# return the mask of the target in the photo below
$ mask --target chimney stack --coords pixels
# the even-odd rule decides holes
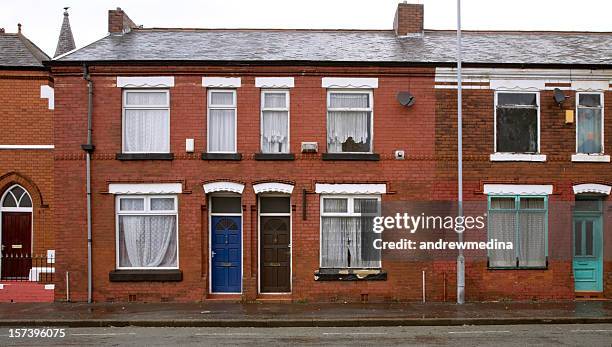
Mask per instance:
[[[132,28],[137,28],[137,26],[128,16],[121,8],[117,7],[116,10],[108,10],[108,32],[112,34],[117,34],[121,35],[130,32]]]
[[[415,4],[404,2],[398,4],[398,7],[395,15],[394,24],[394,31],[397,36],[406,36],[415,34],[422,35],[424,29],[423,25],[424,17],[424,4]]]
[[[5,33],[5,29],[4,28],[0,28],[0,33]]]

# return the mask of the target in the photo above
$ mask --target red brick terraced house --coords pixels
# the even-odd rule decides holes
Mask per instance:
[[[404,259],[366,246],[371,241],[366,215],[379,212],[378,203],[456,201],[456,122],[455,31],[423,30],[423,5],[399,4],[393,30],[331,30],[170,29],[138,27],[121,9],[109,10],[108,37],[55,59],[49,64],[54,78],[55,212],[57,262],[56,300],[64,300],[69,287],[70,300],[121,301],[283,300],[288,301],[405,301],[422,299],[425,282],[427,300],[455,299],[455,258]],[[465,236],[469,240],[495,239],[515,243],[513,250],[466,250],[466,300],[513,299],[572,299],[577,295],[612,296],[612,247],[606,205],[612,183],[609,156],[612,144],[604,136],[612,132],[610,101],[612,33],[513,32],[472,32],[464,33],[464,188],[466,200],[482,205],[488,217],[486,229]]]
[[[22,34],[20,25],[17,33],[6,33],[4,29],[0,29],[0,113],[2,120],[0,124],[0,233],[1,254],[0,275],[0,302],[17,300],[38,301],[53,301],[52,273],[54,264],[54,229],[52,209],[53,191],[53,118],[54,98],[53,81],[48,70],[43,64],[49,57]]]

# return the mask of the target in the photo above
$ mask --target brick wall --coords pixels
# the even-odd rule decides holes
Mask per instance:
[[[40,86],[45,85],[52,85],[48,72],[32,70],[1,70],[0,75],[0,112],[2,119],[0,126],[0,145],[53,145],[52,111],[48,107],[48,100],[40,97]],[[19,184],[26,189],[33,199],[33,246],[32,253],[36,255],[44,255],[48,249],[54,249],[53,217],[52,213],[53,189],[53,150],[12,150],[1,149],[0,154],[0,197],[9,188],[15,184]]]

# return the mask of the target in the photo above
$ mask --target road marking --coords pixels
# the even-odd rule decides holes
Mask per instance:
[[[323,335],[387,335],[387,333],[382,332],[376,333],[378,332],[348,332],[340,333],[328,332],[324,332]]]
[[[612,332],[612,330],[600,329],[588,329],[584,330],[571,330],[571,332],[582,333],[600,332]]]
[[[70,335],[75,336],[110,336],[129,335],[136,335],[136,333],[132,332],[128,332],[130,333],[74,333]]]
[[[261,336],[265,334],[253,333],[197,333],[194,335],[199,336]]]
[[[504,330],[500,330],[498,331],[451,331],[447,333],[450,334],[486,334],[505,333],[511,333],[510,331]]]

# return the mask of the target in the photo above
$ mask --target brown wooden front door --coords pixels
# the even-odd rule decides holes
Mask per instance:
[[[261,277],[260,281],[262,293],[286,293],[291,291],[290,280],[290,265],[291,261],[290,242],[290,218],[287,216],[261,216],[261,231],[260,256],[261,254],[260,271]]]
[[[2,279],[11,279],[28,277],[31,266],[31,228],[32,216],[30,212],[2,212],[2,263],[1,265]]]

